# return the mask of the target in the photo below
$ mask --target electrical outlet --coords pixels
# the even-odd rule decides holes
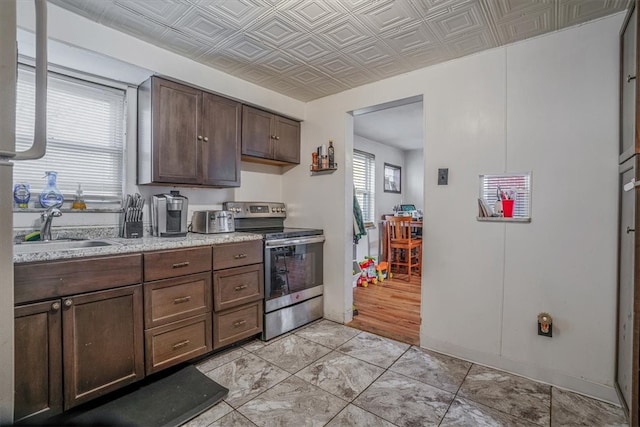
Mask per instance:
[[[553,326],[552,322],[553,322],[551,315],[548,313],[543,312],[538,314],[537,319],[537,327],[538,335],[548,337],[552,337]]]
[[[552,337],[552,331],[553,327],[551,324],[546,328],[547,332],[545,332],[542,330],[542,326],[539,322],[538,324],[538,335],[542,336],[551,337]]]
[[[439,169],[438,170],[438,185],[448,185],[448,168],[441,168]]]

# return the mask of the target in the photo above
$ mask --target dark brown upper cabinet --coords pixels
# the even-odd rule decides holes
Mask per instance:
[[[279,165],[300,164],[300,123],[296,121],[255,108],[244,105],[242,115],[242,160]]]
[[[221,97],[192,87],[157,77],[151,77],[138,88],[138,184],[163,184],[220,187],[238,187],[240,183],[240,158],[241,106],[239,102]]]

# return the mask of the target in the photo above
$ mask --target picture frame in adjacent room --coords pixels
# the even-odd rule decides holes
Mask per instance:
[[[401,193],[401,167],[392,164],[384,163],[384,192],[395,193]]]

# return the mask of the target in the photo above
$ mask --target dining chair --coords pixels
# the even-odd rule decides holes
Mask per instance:
[[[397,267],[396,272],[402,272],[406,270],[408,277],[408,281],[411,281],[412,272],[421,269],[422,261],[422,239],[417,239],[412,236],[412,232],[411,217],[390,217],[385,218],[386,224],[387,248],[387,258],[391,271],[394,271],[394,266]]]

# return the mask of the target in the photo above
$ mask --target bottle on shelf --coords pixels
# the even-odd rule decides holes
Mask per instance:
[[[312,155],[312,170],[317,170],[318,168],[318,154],[317,152],[313,152]]]
[[[334,151],[333,142],[332,140],[329,141],[328,154],[328,168],[334,168],[335,166],[335,155]]]
[[[57,172],[53,171],[47,171],[46,174],[47,184],[41,193],[39,197],[40,203],[44,208],[55,207],[61,207],[63,203],[64,199],[63,195],[57,187]]]
[[[84,200],[83,191],[81,187],[81,186],[80,182],[76,191],[76,195],[74,200],[72,204],[72,209],[83,210],[87,209],[86,208],[86,204]]]

